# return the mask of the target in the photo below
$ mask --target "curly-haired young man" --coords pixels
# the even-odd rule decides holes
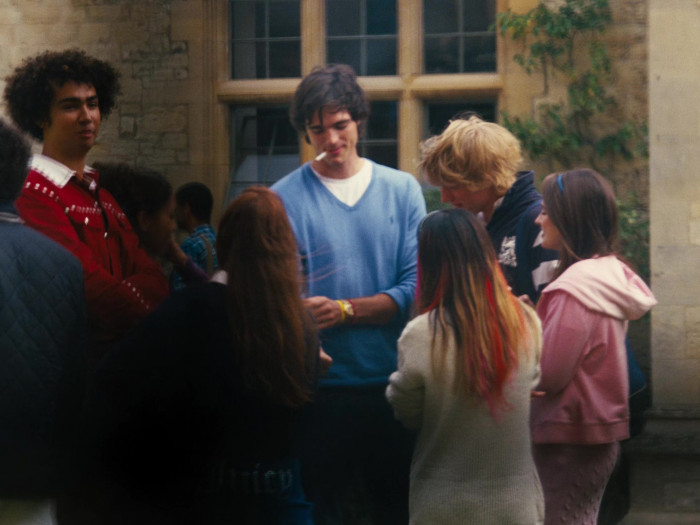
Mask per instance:
[[[16,204],[19,214],[26,223],[64,246],[80,260],[83,267],[88,314],[88,330],[92,361],[97,360],[106,347],[144,316],[168,294],[168,285],[160,267],[141,249],[124,213],[110,193],[100,189],[98,173],[86,165],[87,154],[95,143],[102,119],[110,114],[120,90],[119,73],[108,63],[92,57],[80,50],[72,49],[59,52],[46,52],[27,59],[8,76],[4,96],[11,116],[19,128],[43,143],[42,154],[32,157],[29,173]]]

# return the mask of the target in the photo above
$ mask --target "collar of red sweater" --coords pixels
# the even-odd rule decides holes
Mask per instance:
[[[56,160],[41,154],[32,156],[30,167],[31,169],[39,173],[59,188],[64,188],[71,178],[77,175],[75,171],[64,165]],[[86,165],[85,173],[90,175],[93,180],[96,172],[92,168]]]

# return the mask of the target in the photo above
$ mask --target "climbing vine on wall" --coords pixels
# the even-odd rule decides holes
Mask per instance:
[[[522,46],[522,51],[513,58],[529,75],[540,74],[543,80],[543,100],[549,100],[555,82],[564,82],[566,95],[561,101],[540,103],[535,116],[517,116],[502,112],[503,123],[519,140],[531,159],[547,162],[551,171],[585,165],[610,176],[615,173],[615,162],[620,159],[629,160],[649,157],[646,122],[626,121],[616,118],[617,101],[609,89],[612,79],[611,60],[602,36],[612,21],[609,0],[562,0],[557,2],[543,1],[527,13],[519,14],[510,10],[497,14],[496,25],[500,32]],[[620,200],[621,253],[634,263],[644,278],[649,278],[649,244],[648,211],[637,195],[631,194]]]
[[[509,10],[498,14],[496,24],[501,34],[522,45],[522,51],[514,56],[515,60],[529,74],[541,74],[543,79],[543,99],[548,98],[554,82],[564,82],[567,96],[561,101],[540,103],[537,115],[525,117],[502,113],[503,122],[521,141],[525,149],[533,160],[542,160],[565,168],[584,163],[603,172],[602,167],[610,168],[619,156],[627,160],[648,155],[645,123],[629,121],[611,123],[609,117],[617,106],[617,100],[608,92],[611,81],[611,62],[606,45],[601,37],[611,22],[611,14],[608,0],[565,0],[561,2],[541,2],[527,13],[519,14]]]

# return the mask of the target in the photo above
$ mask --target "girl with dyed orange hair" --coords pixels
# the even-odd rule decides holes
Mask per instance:
[[[407,325],[399,341],[399,368],[390,378],[387,394],[397,417],[407,426],[419,430],[412,464],[409,502],[410,523],[542,523],[544,506],[541,488],[532,456],[528,421],[531,391],[538,381],[541,328],[535,312],[512,295],[498,264],[492,244],[484,227],[476,217],[466,210],[450,209],[434,212],[425,218],[419,229],[418,264],[418,316]]]

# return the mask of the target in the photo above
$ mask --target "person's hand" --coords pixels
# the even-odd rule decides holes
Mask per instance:
[[[320,371],[321,375],[325,374],[329,369],[333,362],[332,357],[325,352],[321,346],[319,349]]]
[[[535,306],[530,298],[527,294],[524,294],[518,297],[518,299],[522,302],[533,308],[535,308]]]
[[[187,256],[182,250],[179,245],[174,238],[171,238],[167,253],[166,254],[166,258],[174,264],[176,268],[182,268],[186,265],[187,261]]]
[[[304,304],[311,314],[319,330],[325,329],[342,323],[343,319],[343,312],[340,304],[336,301],[323,296],[316,296],[304,299]]]

